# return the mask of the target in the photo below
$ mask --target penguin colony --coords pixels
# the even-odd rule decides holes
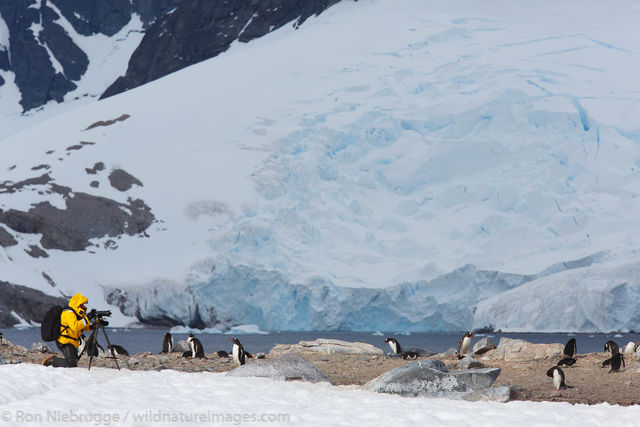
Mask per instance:
[[[565,374],[561,367],[567,368],[574,366],[577,361],[577,343],[575,338],[571,338],[565,345],[563,352],[564,357],[553,366],[547,370],[546,375],[552,378],[554,389],[559,391],[569,388],[566,383]],[[611,357],[603,361],[601,367],[610,366],[609,373],[619,372],[621,367],[626,368],[624,355],[628,354],[634,354],[640,345],[640,343],[629,342],[624,348],[624,354],[622,354],[618,345],[613,341],[607,341],[604,346],[604,352],[609,352]],[[253,358],[252,354],[246,351],[237,337],[229,338],[233,345],[231,355],[223,350],[219,350],[214,353],[218,358],[231,358],[239,366],[245,365],[247,358]],[[205,358],[203,345],[191,332],[186,340],[190,350],[183,352],[182,357],[189,358]],[[415,351],[404,351],[396,338],[385,338],[384,343],[388,344],[393,354],[401,357],[405,360],[414,360],[419,357],[419,353]],[[469,352],[471,338],[476,336],[471,332],[467,332],[460,339],[456,356],[460,359],[464,358]],[[174,347],[173,338],[169,332],[164,335],[161,353],[171,353]],[[106,348],[119,356],[129,356],[128,351],[121,346],[113,344]],[[86,345],[86,339],[81,335],[78,349],[79,354]],[[105,353],[103,348],[97,343],[97,350],[101,353]],[[0,331],[0,343],[2,343],[2,335]]]

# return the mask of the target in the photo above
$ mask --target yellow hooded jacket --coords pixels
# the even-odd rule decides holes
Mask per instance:
[[[67,308],[61,313],[61,322],[60,335],[57,340],[60,344],[71,344],[77,348],[79,344],[78,340],[83,331],[90,331],[90,322],[85,315],[85,308],[79,306],[87,303],[88,299],[80,293],[77,293],[71,298]]]

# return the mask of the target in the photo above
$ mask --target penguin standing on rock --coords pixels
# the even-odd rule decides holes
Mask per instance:
[[[458,359],[462,359],[469,349],[471,341],[471,338],[476,336],[471,332],[466,332],[460,340],[459,344],[458,353]]]
[[[403,359],[417,359],[419,353],[412,351],[403,351],[400,344],[396,339],[392,338],[386,338],[384,342],[389,345],[393,353],[402,356]]]
[[[577,362],[575,357],[577,353],[577,347],[575,338],[571,338],[566,344],[564,348],[564,352],[565,357],[556,364],[556,366],[571,366]]]
[[[162,349],[162,353],[169,353],[173,351],[173,339],[171,334],[167,332],[164,336],[163,341]]]
[[[547,376],[553,379],[554,388],[557,390],[564,389],[568,388],[565,382],[565,378],[564,373],[560,367],[554,366],[547,371]]]
[[[234,337],[235,338],[229,338],[233,343],[232,355],[234,362],[240,366],[246,364],[246,358],[251,357],[244,349],[238,338]]]

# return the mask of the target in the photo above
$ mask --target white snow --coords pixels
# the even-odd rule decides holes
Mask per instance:
[[[280,382],[263,378],[237,378],[215,373],[184,373],[175,371],[149,372],[94,368],[90,371],[78,368],[71,374],[68,370],[24,364],[0,366],[3,387],[0,391],[0,416],[3,425],[12,426],[34,425],[51,426],[71,423],[82,425],[200,425],[205,423],[227,425],[261,424],[306,426],[329,425],[382,425],[393,419],[395,424],[454,426],[466,425],[509,426],[517,425],[536,426],[560,425],[567,426],[634,425],[640,415],[640,406],[624,407],[606,404],[590,405],[573,405],[566,403],[511,402],[507,403],[469,402],[448,399],[408,398],[365,391],[355,386],[335,386],[296,382]]]
[[[33,259],[24,253],[24,244],[4,249],[3,278],[53,292],[39,273],[45,270],[65,291],[86,290],[92,304],[103,304],[102,286],[137,290],[141,307],[186,314],[196,301],[226,314],[231,309],[215,303],[217,281],[236,265],[282,274],[283,283],[310,287],[314,296],[313,310],[330,309],[325,322],[333,322],[334,307],[368,302],[339,288],[336,300],[324,301],[318,282],[329,287],[386,288],[408,281],[403,289],[415,298],[404,300],[400,291],[389,291],[416,318],[423,309],[415,301],[429,305],[436,327],[453,317],[469,328],[473,325],[521,329],[637,329],[640,322],[637,270],[640,241],[640,140],[639,126],[640,60],[636,36],[640,4],[621,1],[514,2],[506,1],[369,0],[340,3],[295,30],[289,25],[249,44],[237,43],[222,55],[120,95],[72,110],[0,140],[2,178],[16,182],[35,175],[29,168],[47,162],[57,184],[124,202],[129,197],[141,197],[161,222],[152,226],[146,239],[122,237],[116,250],[93,248],[91,253],[64,253],[51,249],[49,258]],[[530,274],[595,254],[605,254],[572,273],[562,267],[516,289],[497,287],[464,297],[475,289],[452,273],[457,291],[450,296],[445,283],[417,285],[468,264],[490,271]],[[259,301],[232,324],[256,323],[263,330],[289,316],[285,303],[258,292],[249,296]],[[575,312],[557,318],[541,289],[567,293],[578,276],[594,287],[575,295]],[[106,175],[116,166],[126,170],[145,184],[122,194],[110,187]],[[601,301],[615,298],[608,294],[624,281],[631,303],[619,313],[611,309],[596,319]],[[82,130],[98,120],[114,119],[125,113],[131,118],[110,126]],[[296,301],[291,319],[306,327],[302,301]],[[101,160],[108,168],[95,178],[84,171]],[[79,141],[96,142],[67,156],[64,148]],[[616,271],[616,283],[598,281],[606,271]],[[0,209],[12,207],[11,195],[0,195]],[[265,304],[270,304],[270,318],[258,324]],[[200,300],[183,290],[194,285]],[[484,317],[469,315],[477,304]],[[98,190],[88,185],[93,178],[101,181]],[[505,313],[493,316],[500,305]]]

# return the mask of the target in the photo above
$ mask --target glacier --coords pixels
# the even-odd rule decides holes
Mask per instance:
[[[640,118],[639,85],[640,55],[633,41],[640,6],[622,2],[539,3],[499,1],[486,4],[408,0],[339,2],[295,29],[288,26],[245,44],[236,42],[226,53],[130,91],[57,116],[0,140],[2,178],[16,183],[34,177],[33,167],[46,163],[51,180],[81,192],[126,203],[128,198],[144,200],[158,220],[141,236],[124,236],[108,246],[106,237],[93,239],[91,249],[74,253],[48,249],[48,256],[35,259],[24,251],[40,244],[41,236],[7,230],[19,244],[0,250],[3,280],[26,284],[54,295],[85,288],[91,301],[122,312],[113,324],[126,325],[133,321],[170,326],[229,328],[252,323],[264,330],[319,329],[454,331],[485,327],[507,330],[548,331],[582,331],[639,330],[636,266],[639,261]],[[61,199],[32,190],[0,195],[0,209],[24,208],[43,201],[60,205]],[[111,187],[105,175],[114,169],[124,169],[143,183],[124,194]],[[89,124],[126,114],[128,120],[89,130]],[[94,143],[68,154],[64,148],[81,140]],[[89,177],[85,170],[101,161],[106,171]],[[57,286],[43,279],[44,272]]]

